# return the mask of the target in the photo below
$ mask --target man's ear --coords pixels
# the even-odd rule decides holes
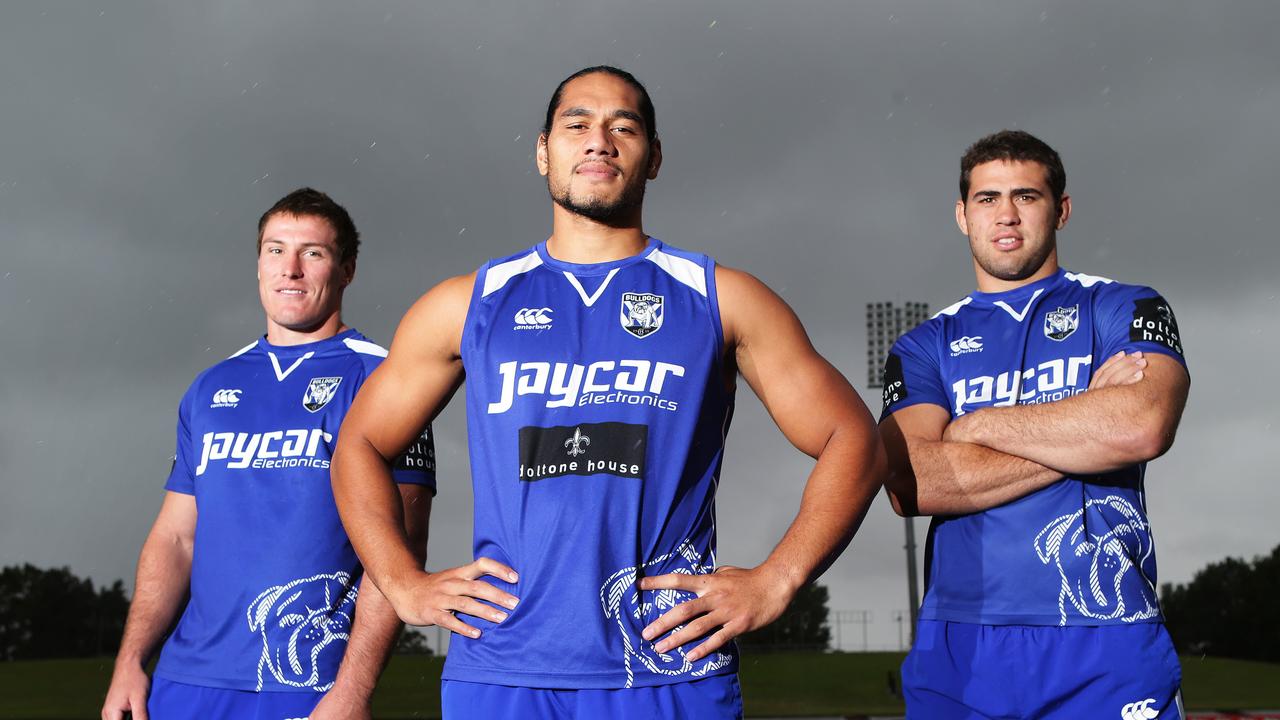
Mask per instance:
[[[648,180],[654,180],[658,175],[662,161],[662,151],[660,139],[655,137],[651,145],[649,156],[649,161],[646,176]]]
[[[536,163],[539,174],[543,176],[547,176],[549,171],[547,142],[548,140],[546,132],[539,134],[536,144]]]
[[[967,219],[965,215],[965,202],[963,198],[956,201],[955,210],[955,221],[962,234],[968,237],[967,223]]]
[[[1056,229],[1061,231],[1068,222],[1071,212],[1072,206],[1070,196],[1064,194],[1058,203]]]
[[[345,287],[351,283],[354,279],[356,268],[356,262],[354,259],[347,262],[343,263],[344,277],[343,287]]]

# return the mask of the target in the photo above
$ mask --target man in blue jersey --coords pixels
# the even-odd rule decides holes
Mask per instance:
[[[372,583],[361,582],[362,569],[340,522],[329,482],[329,464],[339,426],[359,387],[387,353],[341,321],[342,296],[355,271],[359,236],[346,210],[321,192],[301,188],[277,202],[259,221],[257,270],[260,298],[266,316],[267,334],[197,377],[180,403],[175,458],[161,509],[140,554],[134,596],[102,715],[103,720],[205,718],[369,718],[371,692],[401,626],[394,611]],[[397,504],[409,550],[423,561],[427,519],[434,486],[434,450],[425,424],[394,465]],[[166,640],[151,682],[143,668],[161,640]]]
[[[1060,269],[1055,236],[1072,214],[1061,159],[1048,145],[1023,131],[1003,131],[977,141],[963,157],[956,222],[969,239],[978,290],[900,338],[887,358],[881,427],[890,458],[889,498],[900,515],[933,515],[926,552],[927,584],[915,644],[902,669],[909,718],[1180,718],[1180,668],[1157,606],[1155,551],[1146,509],[1144,465],[1170,449],[1190,386],[1176,321],[1169,304],[1154,290]]]
[[[535,152],[554,205],[550,239],[432,288],[404,317],[388,359],[366,384],[345,422],[334,464],[334,491],[345,523],[370,574],[407,623],[439,625],[454,631],[441,687],[444,715],[451,718],[728,718],[742,715],[733,637],[777,619],[801,585],[817,577],[848,543],[882,481],[883,453],[870,414],[844,378],[814,350],[794,312],[757,279],[651,237],[641,227],[645,183],[657,177],[662,159],[651,100],[636,78],[614,67],[592,67],[571,75],[553,93]],[[714,499],[738,373],[747,380],[793,445],[817,459],[794,523],[769,558],[755,568],[716,567]],[[446,403],[465,378],[474,496],[474,561],[459,568],[423,573],[402,533],[387,464]]]

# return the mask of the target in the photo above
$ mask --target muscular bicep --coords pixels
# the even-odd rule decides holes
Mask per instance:
[[[910,468],[910,456],[912,444],[922,441],[940,441],[947,426],[951,420],[950,411],[934,404],[920,403],[895,411],[881,422],[880,428],[886,447],[891,467],[901,465]]]
[[[887,453],[889,470],[886,480],[885,487],[895,511],[901,514],[915,514],[918,510],[918,485],[913,462],[913,454],[921,452],[921,443],[939,443],[951,418],[949,410],[933,404],[921,403],[903,408],[892,413],[881,422],[879,428]]]
[[[425,295],[407,312],[398,329],[387,357],[364,383],[345,419],[340,434],[340,442],[366,442],[385,459],[390,460],[405,450],[419,435],[459,387],[463,379],[463,368],[458,350],[470,292],[470,277],[460,277],[444,282]]]
[[[1112,392],[1123,397],[1123,411],[1132,418],[1137,431],[1132,437],[1134,461],[1155,459],[1171,447],[1189,393],[1190,379],[1184,366],[1173,357],[1156,353],[1144,353],[1147,363],[1142,380],[1134,384],[1104,389],[1099,392]]]
[[[189,556],[193,546],[198,514],[195,496],[175,491],[167,491],[151,531],[151,536],[168,544],[172,543],[185,551]]]
[[[837,427],[852,425],[864,429],[871,442],[875,441],[874,425],[869,412],[844,376],[814,349],[800,321],[786,303],[758,280],[744,273],[718,267],[716,273],[727,348],[732,353],[738,370],[762,402],[777,425],[796,448],[815,458],[820,453]]]

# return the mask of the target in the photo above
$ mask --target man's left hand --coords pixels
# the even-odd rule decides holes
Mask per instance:
[[[713,573],[700,575],[672,574],[642,578],[639,583],[640,590],[681,590],[694,593],[697,597],[668,611],[644,629],[642,637],[649,642],[678,627],[677,631],[655,644],[654,649],[662,654],[704,636],[710,636],[686,655],[689,662],[696,662],[725,645],[733,638],[771,623],[783,613],[795,594],[781,576],[761,567],[751,569],[723,566]]]

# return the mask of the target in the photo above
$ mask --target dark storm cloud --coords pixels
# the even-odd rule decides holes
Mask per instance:
[[[648,195],[646,229],[676,245],[702,250],[761,276],[795,306],[820,349],[855,382],[865,377],[861,308],[866,301],[918,299],[942,308],[973,288],[966,244],[951,221],[959,154],[972,139],[1001,127],[1028,128],[1062,151],[1077,212],[1060,239],[1068,268],[1157,286],[1178,309],[1196,382],[1177,446],[1149,470],[1150,504],[1161,547],[1162,580],[1179,580],[1220,555],[1261,553],[1276,542],[1266,523],[1280,493],[1268,479],[1277,439],[1274,408],[1259,401],[1255,378],[1276,353],[1277,251],[1270,229],[1280,91],[1273,4],[938,3],[553,3],[517,4],[222,4],[212,7],[133,3],[13,6],[0,11],[0,89],[7,109],[0,137],[0,331],[0,397],[0,563],[66,564],[101,581],[130,575],[168,468],[176,403],[193,375],[262,332],[252,268],[254,223],[261,210],[296,185],[320,186],[349,207],[367,240],[345,313],[349,321],[385,344],[405,308],[429,285],[546,237],[550,213],[543,183],[533,170],[532,147],[547,97],[559,78],[582,66],[610,61],[634,71],[652,90],[667,162]],[[719,509],[722,563],[753,564],[763,558],[791,518],[810,463],[787,445],[754,400],[743,396],[730,440]],[[904,607],[900,522],[879,501],[851,550],[827,575],[835,607],[875,610],[874,644],[897,643],[889,612]],[[431,549],[435,568],[468,560],[471,526],[461,396],[438,422],[442,475]]]

